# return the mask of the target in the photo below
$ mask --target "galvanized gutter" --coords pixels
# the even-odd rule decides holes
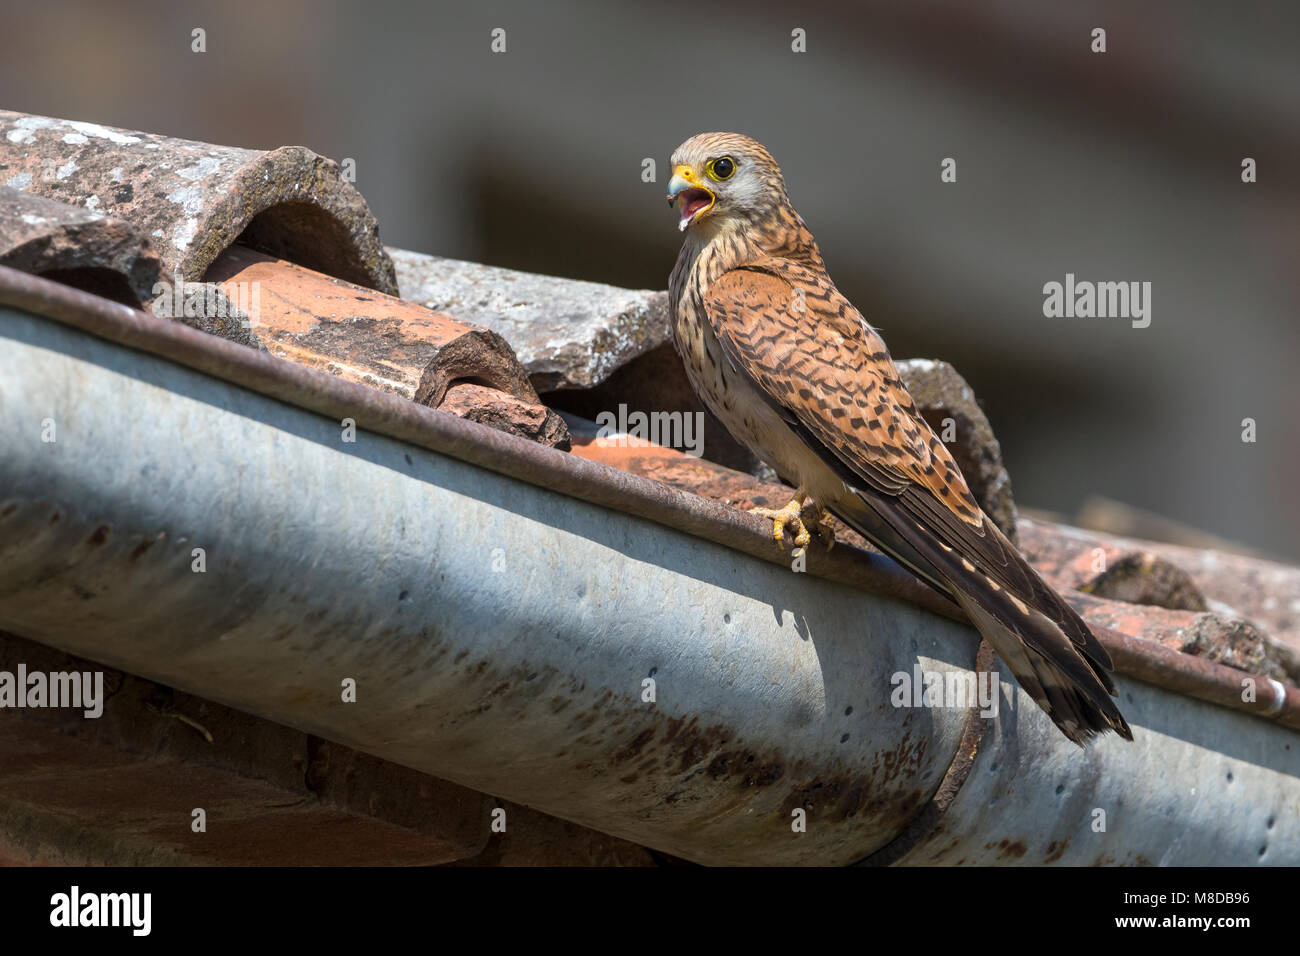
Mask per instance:
[[[972,630],[921,609],[956,617],[944,601],[881,559],[843,549],[810,559],[810,574],[790,574],[759,518],[446,415],[48,282],[0,269],[0,446],[0,627],[424,771],[703,863],[852,863],[888,847],[927,806],[971,736],[967,710],[889,706],[890,676],[918,664],[941,673],[970,670],[978,642]],[[1269,862],[1300,862],[1300,752],[1293,732],[1125,679],[1120,683],[1138,742],[1105,741],[1084,754],[1067,743],[1003,675],[1006,702],[938,823],[971,845],[1005,829],[1009,847],[1026,842],[1025,830],[1053,836],[1052,861],[1260,862],[1252,832],[1221,838],[1226,815],[1273,820]],[[1187,690],[1226,701],[1242,674],[1177,654]],[[1122,666],[1164,676],[1162,654],[1105,637]],[[1111,810],[1109,839],[1070,842],[1098,806]],[[1297,726],[1296,702],[1264,685],[1260,700],[1281,701],[1276,720]],[[1074,770],[1050,824],[1042,820],[1060,778],[1034,768]],[[983,779],[1006,810],[993,817],[974,795]],[[932,831],[913,835],[901,854],[934,853]],[[357,703],[339,702],[344,678],[358,681]],[[44,419],[56,423],[57,442],[40,442]],[[356,443],[341,440],[345,418],[356,420]],[[206,571],[192,572],[193,548],[204,548]],[[807,832],[791,831],[795,810],[807,812]],[[642,702],[644,679],[654,678],[657,701]],[[1192,730],[1167,718],[1191,714]],[[1226,766],[1234,784],[1215,785]]]

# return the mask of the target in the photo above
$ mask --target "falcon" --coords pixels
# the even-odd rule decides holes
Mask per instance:
[[[952,456],[921,415],[900,378],[883,340],[831,281],[816,241],[789,200],[782,172],[770,153],[754,139],[735,133],[702,133],[687,140],[672,154],[668,201],[678,209],[685,239],[670,280],[672,338],[696,393],[726,428],[798,492],[784,509],[754,509],[773,521],[773,536],[780,545],[787,526],[796,529],[795,546],[806,547],[812,538],[802,517],[810,507],[826,523],[831,513],[961,607],[1028,693],[1068,738],[1079,745],[1110,730],[1131,741],[1132,733],[1116,704],[1110,657],[1084,622],[1036,572],[979,507]]]

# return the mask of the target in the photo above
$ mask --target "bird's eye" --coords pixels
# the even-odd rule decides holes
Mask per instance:
[[[733,159],[729,157],[722,157],[712,161],[706,166],[706,170],[710,177],[716,181],[723,181],[728,179],[734,174],[735,168],[735,164]]]

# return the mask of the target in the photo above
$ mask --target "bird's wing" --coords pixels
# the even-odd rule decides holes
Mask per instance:
[[[1079,616],[1037,574],[980,509],[950,453],[921,416],[900,378],[884,343],[821,270],[783,259],[769,259],[727,272],[710,285],[703,299],[704,311],[726,355],[809,446],[854,490],[858,502],[824,503],[857,530],[962,605],[1027,690],[1074,741],[1109,728],[1132,737],[1110,696],[1115,693],[1109,656]]]

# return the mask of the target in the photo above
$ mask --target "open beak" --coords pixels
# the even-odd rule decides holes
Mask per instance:
[[[716,194],[702,185],[694,170],[688,164],[676,167],[670,180],[667,199],[670,205],[678,204],[681,216],[678,229],[683,232],[691,223],[709,210],[716,201]]]

